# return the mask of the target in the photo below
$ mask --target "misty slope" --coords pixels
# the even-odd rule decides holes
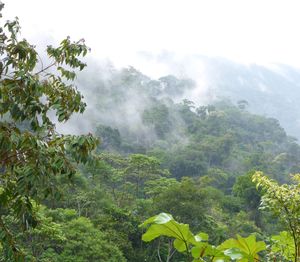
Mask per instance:
[[[211,97],[218,98],[228,98],[234,102],[241,100],[247,100],[249,104],[249,110],[255,113],[275,118],[279,120],[282,126],[286,129],[287,133],[300,139],[300,106],[299,102],[300,98],[300,71],[287,65],[280,65],[278,64],[267,67],[256,65],[244,65],[235,63],[228,60],[217,58],[202,58],[199,59],[203,62],[207,76],[209,80],[209,87],[208,92]]]
[[[91,121],[84,119],[86,131],[93,129],[91,122],[98,121],[100,117],[104,124],[120,127],[122,121],[125,126],[130,123],[141,131],[147,133],[141,120],[139,114],[151,103],[151,99],[169,99],[178,102],[186,98],[196,103],[197,106],[229,98],[235,105],[238,100],[245,100],[249,103],[248,110],[253,113],[276,118],[289,134],[300,139],[300,103],[300,70],[286,65],[274,64],[267,66],[241,64],[225,59],[200,56],[194,56],[175,61],[171,56],[157,61],[158,65],[162,64],[169,68],[175,75],[169,75],[154,79],[131,67],[125,69],[117,70],[112,64],[100,65],[89,63],[88,71],[79,78],[79,86],[83,87],[82,91],[87,99],[89,109],[88,117]],[[102,112],[93,110],[101,103]],[[116,104],[114,108],[109,108],[112,102]],[[182,80],[182,75],[186,76]]]
[[[85,94],[90,105],[83,119],[77,122],[78,127],[85,126],[88,122],[89,131],[94,133],[101,141],[99,152],[110,152],[125,155],[136,153],[152,155],[161,160],[163,167],[169,169],[173,176],[179,179],[184,176],[195,177],[203,176],[211,172],[215,169],[220,169],[234,177],[247,173],[251,169],[261,170],[282,180],[286,180],[288,174],[299,172],[299,146],[285,132],[276,119],[255,115],[225,100],[215,101],[206,106],[199,106],[186,99],[182,101],[183,98],[197,88],[195,82],[189,79],[181,79],[171,75],[154,80],[133,68],[133,67],[117,70],[112,67],[108,73],[101,69],[91,77],[86,77],[79,79],[81,86],[86,87]],[[220,89],[216,90],[216,94],[222,92],[222,87],[228,92],[226,97],[233,93],[236,83],[231,83],[233,88],[227,88],[223,80],[223,86],[218,86],[218,82],[214,85]],[[239,99],[238,93],[234,99]],[[213,69],[218,70],[214,65]],[[243,85],[250,89],[250,86]]]

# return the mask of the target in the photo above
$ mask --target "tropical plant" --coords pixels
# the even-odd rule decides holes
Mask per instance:
[[[242,262],[253,261],[261,261],[258,253],[266,249],[266,244],[262,241],[256,241],[255,235],[251,235],[245,239],[237,234],[237,239],[230,238],[217,247],[208,243],[208,234],[201,232],[195,235],[189,230],[189,225],[187,224],[178,223],[170,214],[161,213],[148,219],[143,224],[142,222],[141,227],[148,227],[146,231],[142,236],[142,240],[148,242],[163,236],[172,238],[173,248],[180,253],[185,253],[186,261],[191,261],[195,262],[200,261],[229,261],[234,260]],[[169,261],[174,254],[174,251],[170,250],[169,251],[165,261]],[[158,251],[159,260],[162,261],[162,260]]]

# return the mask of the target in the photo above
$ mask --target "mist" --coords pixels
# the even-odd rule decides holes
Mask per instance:
[[[125,68],[116,67],[112,61],[90,59],[86,60],[88,67],[78,75],[76,84],[84,96],[88,107],[83,115],[74,115],[67,124],[58,124],[58,131],[65,133],[81,133],[94,132],[98,123],[119,129],[126,136],[129,132],[136,135],[139,139],[153,141],[156,137],[151,127],[145,125],[142,119],[143,112],[152,106],[154,98],[164,102],[180,103],[185,99],[195,102],[195,107],[211,104],[222,99],[228,99],[235,104],[242,99],[248,101],[248,110],[254,113],[278,119],[289,135],[299,138],[300,118],[300,112],[298,102],[300,98],[299,86],[300,72],[298,68],[280,64],[259,65],[255,64],[243,64],[219,57],[211,57],[200,55],[181,56],[165,51],[161,54],[141,53],[139,60],[135,60],[134,67],[130,64]],[[178,81],[185,80],[191,81],[190,86],[171,92],[164,90],[162,79],[167,76],[174,76]],[[133,82],[125,83],[121,78],[126,72],[133,77],[137,77]],[[152,82],[156,90],[151,90],[146,85]],[[178,122],[183,121],[177,115]],[[118,92],[119,100],[115,98]]]
[[[160,94],[166,99],[171,99],[175,104],[187,99],[194,102],[196,107],[209,104],[222,99],[228,99],[235,103],[240,100],[247,100],[249,104],[248,111],[278,119],[290,135],[299,137],[300,120],[298,104],[299,96],[299,67],[300,56],[298,49],[300,38],[294,34],[300,21],[296,11],[298,6],[297,1],[281,2],[270,2],[246,1],[242,3],[232,0],[225,3],[217,1],[204,2],[190,1],[187,5],[176,1],[153,1],[149,3],[131,0],[125,4],[121,1],[100,2],[88,1],[84,4],[74,0],[70,6],[67,1],[62,3],[31,0],[24,2],[12,0],[5,5],[4,19],[10,19],[17,15],[22,25],[22,35],[35,45],[42,54],[48,44],[57,45],[61,39],[69,35],[75,40],[85,38],[92,51],[87,60],[88,67],[84,72],[79,74],[76,84],[85,97],[87,108],[83,116],[75,115],[67,125],[58,123],[58,130],[65,133],[86,133],[95,131],[96,122],[122,129],[126,126],[131,126],[132,131],[142,133],[141,137],[155,137],[142,121],[142,113],[151,103],[150,99],[141,92],[133,89],[128,90],[122,101],[109,108],[98,110],[102,100],[94,94],[103,87],[109,88],[117,73],[125,68],[133,67],[149,80],[158,81],[162,77],[172,75],[179,79],[189,79],[195,83],[192,88],[185,89],[179,94]],[[104,92],[108,104],[115,102],[108,93]],[[47,3],[47,12],[43,11]]]

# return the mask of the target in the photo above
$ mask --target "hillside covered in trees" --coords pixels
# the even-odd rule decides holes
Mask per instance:
[[[86,105],[81,94],[73,84],[76,70],[82,71],[86,65],[79,59],[89,51],[83,40],[74,43],[68,38],[62,41],[58,47],[48,46],[47,53],[54,63],[39,69],[38,55],[31,44],[18,38],[19,25],[17,20],[6,24],[0,38],[1,63],[0,98],[0,261],[112,261],[267,261],[297,261],[299,238],[299,176],[289,176],[300,172],[300,146],[295,138],[288,136],[277,120],[247,112],[247,101],[240,100],[237,104],[225,99],[206,105],[199,105],[185,98],[185,93],[197,84],[191,79],[181,78],[169,75],[154,80],[132,67],[121,69],[110,68],[109,74],[97,70],[95,78],[88,78],[83,74],[77,81],[90,104]],[[178,232],[190,234],[185,246],[169,232],[163,231],[169,222],[177,227]],[[248,251],[236,245],[236,234],[239,242],[252,243]],[[85,135],[64,134],[73,129],[84,133],[87,128],[89,133]],[[56,131],[56,124],[61,128],[67,121],[63,135]],[[87,105],[84,115],[70,120],[73,113],[83,113]],[[192,235],[189,230],[202,234]],[[275,181],[285,185],[280,188]],[[261,203],[266,210],[259,209]],[[249,251],[254,245],[255,251]]]

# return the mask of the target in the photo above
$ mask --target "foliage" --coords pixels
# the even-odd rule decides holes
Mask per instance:
[[[292,177],[294,184],[286,184],[280,185],[275,181],[264,176],[262,172],[256,172],[253,176],[253,180],[258,188],[262,188],[264,194],[261,201],[261,208],[264,209],[266,208],[269,209],[282,220],[285,226],[293,240],[294,248],[294,261],[298,261],[300,256],[299,252],[300,238],[300,175],[298,174],[293,175]]]
[[[55,130],[55,125],[48,115],[54,111],[59,122],[64,122],[68,120],[73,112],[83,112],[86,105],[82,100],[82,96],[70,82],[76,77],[74,69],[82,70],[86,65],[77,57],[87,55],[88,49],[83,40],[73,42],[68,38],[62,41],[58,49],[48,45],[47,54],[53,61],[49,66],[38,69],[38,52],[25,39],[19,40],[18,36],[20,29],[18,19],[6,22],[1,28],[0,45],[1,60],[0,65],[0,115],[2,116],[0,124],[0,149],[1,169],[0,183],[1,187],[0,200],[0,241],[3,246],[4,257],[8,260],[22,260],[22,253],[17,247],[12,235],[4,221],[4,216],[10,212],[20,223],[23,229],[28,229],[37,225],[38,220],[34,213],[31,200],[39,202],[49,195],[54,196],[57,191],[57,176],[73,177],[75,170],[74,162],[88,162],[89,154],[96,146],[96,140],[90,135],[75,136],[71,135],[60,135]],[[23,128],[27,123],[31,124],[29,129]],[[49,69],[58,71],[50,74]]]
[[[117,149],[120,147],[121,143],[121,137],[119,132],[118,129],[114,129],[108,126],[105,126],[99,125],[96,130],[95,133],[96,136],[100,138],[101,141],[100,148],[107,149]]]
[[[272,236],[271,238],[272,244],[272,248],[271,250],[273,253],[282,255],[282,257],[289,261],[292,261],[295,257],[294,241],[291,235],[286,231],[282,231],[277,235]]]
[[[199,233],[195,235],[189,230],[189,224],[183,224],[176,222],[170,214],[162,213],[148,219],[140,226],[145,227],[150,225],[142,237],[143,241],[148,242],[162,236],[166,236],[174,239],[173,244],[174,248],[179,252],[185,252],[187,261],[206,261],[206,258],[211,259],[208,261],[230,261],[230,259],[238,261],[259,261],[259,257],[258,253],[266,249],[265,243],[261,241],[257,242],[254,234],[246,238],[243,238],[237,234],[237,239],[229,239],[227,240],[217,247],[213,246],[208,243],[208,235],[204,233]]]
[[[36,228],[31,228],[24,233],[19,235],[19,240],[26,254],[26,261],[34,261],[34,260],[46,262],[47,261],[98,261],[102,260],[107,261],[125,261],[125,260],[120,250],[110,241],[108,237],[87,218],[78,216],[75,210],[69,209],[58,209],[50,210],[45,207],[37,209],[36,213],[39,217],[41,222],[37,226]]]
[[[196,183],[191,178],[183,178],[180,183],[173,184],[167,189],[163,191],[158,195],[154,197],[154,208],[158,211],[162,210],[173,214],[175,218],[189,224],[193,230],[210,232],[217,228],[218,220],[214,215],[214,213],[220,199],[218,193],[213,188],[205,189],[198,188]],[[222,233],[220,237],[216,231],[211,235],[215,239],[222,238]]]
[[[229,239],[227,240],[219,246],[219,249],[224,250],[224,254],[225,254],[238,261],[259,261],[259,257],[258,253],[266,249],[266,244],[262,241],[258,241],[257,243],[255,235],[250,235],[250,236],[246,238],[242,238],[241,236],[237,235],[237,239]]]
[[[62,251],[57,258],[57,261],[65,261],[69,262],[74,261],[102,261],[117,262],[121,262],[126,261],[120,251],[106,240],[104,235],[99,230],[98,231],[88,219],[83,217],[79,217],[79,218],[72,220],[69,222],[64,224],[63,228],[67,239]]]
[[[142,118],[143,116],[143,121],[146,125],[153,126],[155,132],[157,136],[161,139],[163,139],[168,132],[172,129],[172,123],[169,117],[169,110],[167,106],[163,104],[159,104],[154,107],[149,109],[146,109],[143,113]]]

